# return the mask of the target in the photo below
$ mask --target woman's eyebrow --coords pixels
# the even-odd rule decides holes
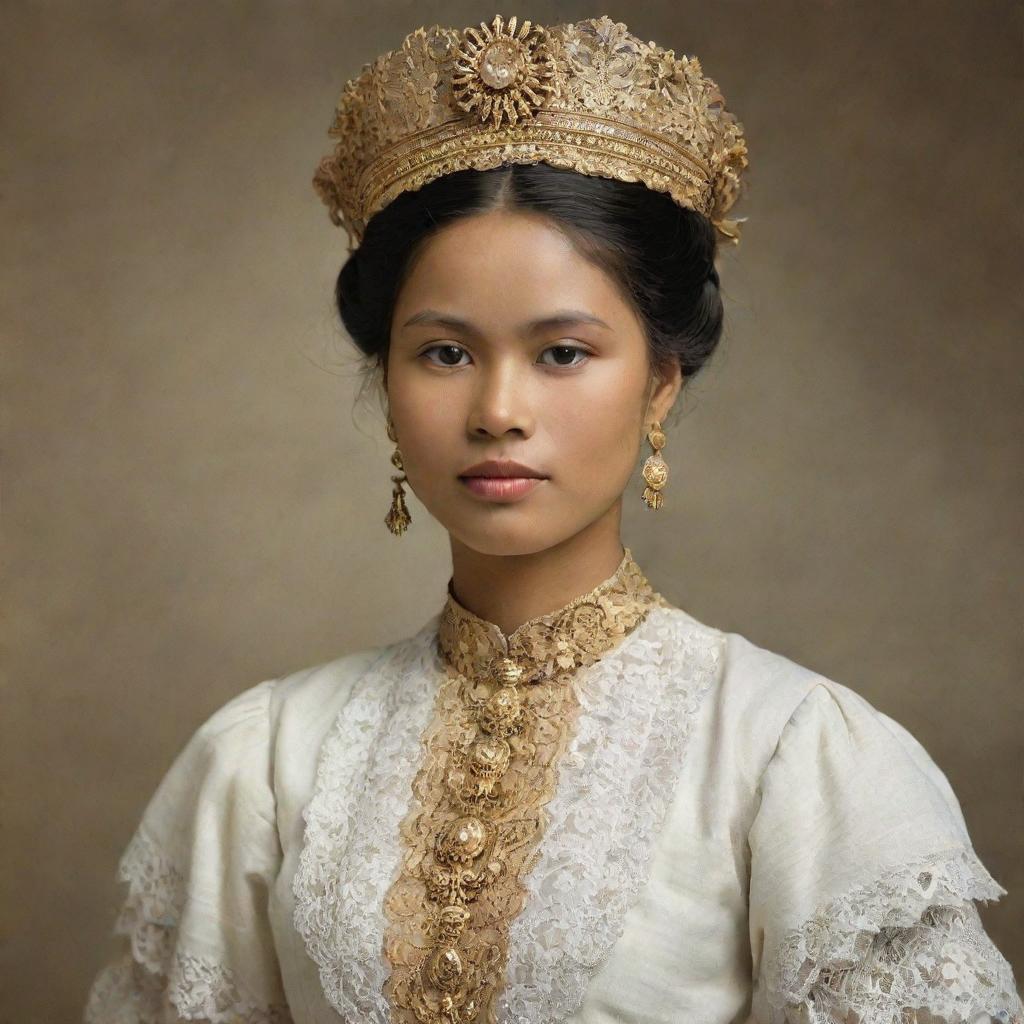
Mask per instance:
[[[570,326],[576,324],[591,324],[611,330],[605,321],[593,314],[580,310],[561,310],[548,316],[531,321],[520,326],[520,332],[524,334],[534,333],[546,328],[564,326]]]
[[[606,322],[593,314],[580,310],[564,309],[540,318],[525,322],[519,326],[519,333],[524,336],[549,328],[584,323],[611,329]],[[403,326],[407,327],[419,324],[423,324],[457,330],[479,335],[482,331],[469,321],[430,309],[425,309],[415,314],[407,320]]]

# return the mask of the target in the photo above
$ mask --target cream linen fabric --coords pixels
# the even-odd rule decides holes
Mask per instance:
[[[501,1024],[678,1024],[983,1021],[1024,1020],[1011,968],[985,934],[974,904],[1006,894],[974,854],[959,805],[943,773],[910,733],[848,688],[733,634],[708,627],[677,608],[656,608],[617,648],[573,677],[582,707],[573,740],[563,759],[538,860],[526,880],[531,896],[511,929],[507,985],[496,1009]],[[413,637],[251,688],[220,709],[195,734],[158,787],[119,866],[127,890],[116,927],[123,948],[97,974],[85,1013],[89,1024],[149,1024],[189,1020],[321,1024],[385,1022],[382,896],[398,868],[398,834],[442,666],[435,648],[437,616]]]

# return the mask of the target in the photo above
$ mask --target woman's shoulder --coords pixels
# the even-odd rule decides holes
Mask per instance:
[[[853,689],[778,651],[758,644],[741,632],[720,628],[703,621],[684,609],[669,605],[664,612],[676,633],[688,638],[688,645],[712,646],[718,649],[719,676],[716,699],[720,707],[727,707],[732,715],[755,715],[765,730],[774,722],[779,732],[799,705],[817,688],[825,688],[842,700],[854,695]]]
[[[321,716],[327,707],[344,704],[352,695],[359,683],[369,680],[371,688],[384,689],[374,685],[396,671],[400,672],[414,661],[422,659],[429,651],[436,636],[437,616],[433,615],[419,630],[391,642],[356,648],[330,660],[308,666],[281,676],[272,682],[273,692],[270,705],[271,718],[276,720],[283,714],[305,713],[308,709]]]
[[[267,678],[246,687],[202,718],[191,734],[179,759],[188,763],[190,771],[240,768],[253,759],[270,756],[281,741],[281,735],[310,737],[320,728],[327,728],[362,682],[369,680],[371,687],[377,676],[417,652],[422,652],[430,635],[430,622],[418,632],[390,643],[359,647],[332,658]],[[250,776],[259,777],[260,772],[248,772]]]
[[[864,751],[871,747],[881,754],[896,744],[920,765],[932,763],[929,755],[908,728],[882,710],[856,688],[781,653],[758,645],[742,634],[732,632],[727,634],[729,655],[727,676],[729,689],[751,714],[771,713],[780,742],[790,733],[816,734],[838,744],[859,744]]]
[[[908,728],[885,713],[855,688],[777,650],[758,644],[742,632],[720,629],[702,622],[687,612],[675,607],[668,609],[676,628],[719,645],[721,666],[708,717],[716,729],[734,739],[748,766],[758,761],[762,769],[772,760],[800,750],[809,758],[825,746],[845,749],[862,762],[869,758],[879,763],[891,759],[894,751],[934,778],[944,790],[947,784],[926,750]]]

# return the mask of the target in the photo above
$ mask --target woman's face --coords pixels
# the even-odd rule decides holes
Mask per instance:
[[[622,495],[634,472],[640,444],[652,420],[663,419],[679,391],[679,372],[664,379],[652,373],[643,326],[628,301],[605,272],[584,258],[548,218],[523,212],[495,211],[460,219],[432,234],[420,251],[398,295],[392,322],[386,384],[391,415],[410,488],[455,540],[482,554],[531,554],[564,542],[608,513],[618,514]],[[526,470],[499,466],[511,459]],[[494,472],[511,474],[502,480],[486,476]]]

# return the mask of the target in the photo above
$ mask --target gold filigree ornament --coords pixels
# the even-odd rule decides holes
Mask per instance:
[[[642,475],[646,485],[641,498],[650,509],[658,510],[664,505],[662,492],[667,482],[669,473],[668,466],[661,453],[666,443],[666,437],[659,422],[655,422],[647,435],[647,439],[652,449],[652,453],[646,460],[642,468]]]
[[[723,238],[737,244],[743,219],[725,219],[741,192],[741,175],[748,162],[743,127],[727,108],[716,83],[703,73],[699,60],[639,39],[607,16],[547,27],[496,16],[491,23],[460,30],[437,25],[419,28],[407,35],[399,48],[379,56],[343,87],[328,134],[337,141],[332,152],[320,160],[312,182],[335,223],[347,229],[350,251],[360,244],[370,218],[403,192],[414,191],[436,178],[465,169],[486,170],[509,164],[543,163],[589,175],[640,183],[709,218]]]
[[[600,659],[643,621],[651,609],[665,604],[626,550],[614,576],[555,612],[527,621],[509,635],[459,604],[450,593],[439,620],[437,644],[446,670],[437,692],[432,720],[421,739],[424,758],[413,782],[413,802],[400,827],[403,863],[383,902],[387,923],[384,947],[391,970],[384,986],[394,1024],[495,1024],[497,998],[504,987],[511,921],[521,910],[528,895],[524,879],[539,855],[538,845],[547,820],[544,807],[556,792],[559,761],[569,744],[580,705],[572,678],[573,672]]]

